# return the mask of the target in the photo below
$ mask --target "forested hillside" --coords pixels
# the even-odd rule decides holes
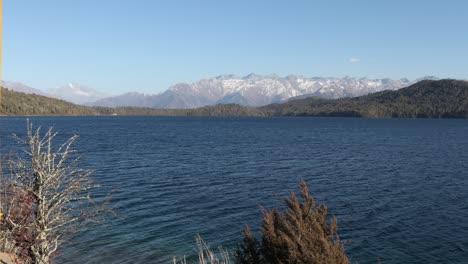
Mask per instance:
[[[39,95],[16,92],[2,88],[2,96],[0,99],[0,115],[93,115],[98,113],[93,109],[88,107],[76,105],[62,100],[47,97]]]
[[[418,117],[422,118],[426,117],[435,118],[468,118],[468,82],[455,80],[444,80],[436,81],[426,80],[417,83],[409,87],[394,91],[385,91],[359,97],[351,98],[345,98],[332,100],[313,98],[309,98],[290,101],[282,104],[274,104],[259,108],[268,115],[282,116],[285,115],[308,116],[344,116],[367,117]]]
[[[11,91],[7,89],[2,89],[2,97],[0,103],[0,115],[5,115],[9,116],[22,115],[30,116],[39,115],[63,116],[84,115],[142,115],[179,116],[260,116],[264,113],[255,108],[251,108],[233,104],[229,104],[203,107],[194,109],[156,109],[152,108],[122,107],[113,108],[107,107],[90,107],[78,105],[61,100],[33,94],[28,94]]]
[[[60,100],[37,95],[20,93],[3,89],[0,111],[0,115],[136,115],[221,116],[331,116],[354,117],[377,117],[436,118],[468,118],[468,82],[456,80],[426,80],[396,91],[385,91],[353,98],[331,99],[309,98],[293,100],[280,104],[273,104],[257,108],[241,106],[236,104],[222,104],[191,109],[163,109],[128,107],[111,108],[107,107],[89,107],[77,105]]]

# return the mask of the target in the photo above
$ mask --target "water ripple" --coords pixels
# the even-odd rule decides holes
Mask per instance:
[[[198,232],[215,247],[220,244],[231,249],[239,239],[244,224],[248,224],[257,232],[261,217],[260,207],[283,206],[283,197],[297,188],[298,179],[306,179],[316,199],[327,203],[331,212],[337,215],[341,238],[347,241],[346,248],[354,263],[376,263],[378,258],[384,263],[467,263],[468,259],[468,141],[468,123],[464,120],[440,120],[325,118],[219,118],[145,117],[33,117],[33,123],[47,127],[52,125],[60,132],[59,139],[64,139],[74,133],[81,134],[76,147],[83,156],[81,166],[95,169],[94,177],[98,186],[96,197],[102,198],[108,193],[112,194],[111,205],[117,216],[104,225],[81,233],[59,253],[58,263],[171,263],[172,256],[194,255],[195,236]],[[0,117],[0,133],[2,140],[9,133],[23,133],[26,119]],[[2,151],[12,148],[12,141],[3,140],[0,145]]]

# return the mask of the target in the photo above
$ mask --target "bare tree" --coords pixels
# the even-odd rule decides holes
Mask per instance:
[[[48,264],[56,253],[59,246],[77,232],[85,228],[89,223],[97,220],[97,216],[106,210],[103,203],[96,203],[91,196],[90,192],[93,186],[90,176],[91,171],[79,169],[77,165],[79,158],[75,157],[72,145],[78,136],[74,135],[62,144],[56,145],[53,141],[57,134],[50,129],[42,134],[40,128],[33,130],[33,126],[28,123],[27,135],[25,139],[15,136],[18,141],[25,146],[25,151],[22,156],[9,161],[9,169],[7,175],[3,177],[1,189],[2,193],[1,209],[3,213],[3,217],[1,225],[2,239],[8,242],[3,244],[13,246],[13,250],[24,263]]]

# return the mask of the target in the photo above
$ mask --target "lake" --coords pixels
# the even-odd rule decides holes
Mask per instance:
[[[58,140],[63,140],[75,133],[81,135],[74,147],[82,157],[80,167],[95,169],[93,176],[99,188],[95,192],[99,197],[111,193],[110,205],[117,215],[105,224],[77,235],[74,240],[61,249],[56,263],[171,263],[173,256],[194,255],[196,246],[194,237],[199,233],[214,249],[219,245],[232,250],[240,239],[244,224],[249,224],[256,233],[262,217],[260,208],[283,207],[283,198],[291,191],[298,191],[298,179],[305,179],[315,199],[328,203],[329,211],[337,216],[340,238],[347,241],[346,250],[353,263],[376,263],[379,258],[384,263],[468,263],[468,120],[402,119],[384,119],[288,117],[275,118],[193,117],[31,117],[35,126],[52,127],[60,133]],[[2,153],[9,153],[18,146],[9,135],[15,133],[25,135],[26,117],[0,117],[0,146]]]

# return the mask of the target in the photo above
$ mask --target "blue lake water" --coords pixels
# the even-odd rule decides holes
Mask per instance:
[[[82,157],[81,167],[95,169],[93,176],[101,187],[95,192],[99,195],[111,193],[111,206],[117,215],[108,222],[94,229],[78,234],[74,240],[61,249],[56,263],[170,263],[173,256],[194,255],[195,237],[197,232],[215,248],[219,245],[232,249],[240,238],[244,224],[249,224],[255,232],[261,221],[260,207],[283,206],[283,196],[298,189],[298,179],[305,179],[317,200],[326,202],[331,212],[337,216],[341,239],[347,240],[346,249],[353,262],[376,263],[378,258],[384,263],[468,263],[468,120],[395,119],[323,118],[293,118],[135,117],[32,117],[33,124],[45,127],[53,126],[60,134],[58,141],[77,133],[81,136],[74,146]],[[0,117],[0,146],[2,153],[9,152],[17,146],[9,135],[13,133],[24,134],[26,126],[25,117]]]

